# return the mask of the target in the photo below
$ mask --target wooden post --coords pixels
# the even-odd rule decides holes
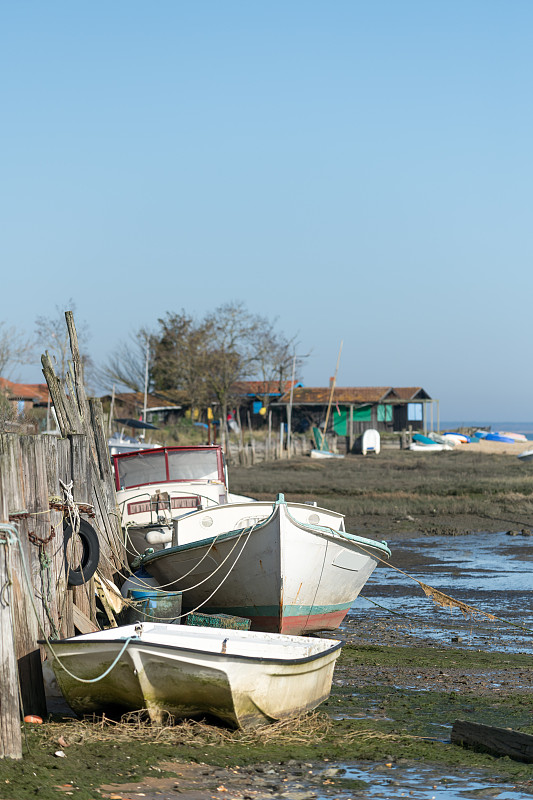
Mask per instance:
[[[33,586],[39,586],[42,575],[38,548],[31,540],[30,534],[34,535],[34,524],[38,517],[28,515],[29,509],[25,507],[24,472],[27,467],[27,452],[23,456],[20,440],[34,437],[21,437],[11,434],[0,434],[0,473],[3,479],[3,492],[5,505],[10,521],[16,523],[21,547],[12,548],[12,563],[11,586],[12,608],[14,615],[15,649],[18,664],[24,713],[46,716],[46,703],[41,665],[41,655],[37,641],[40,637],[39,618],[43,624],[43,609],[38,609],[38,617],[34,607]]]
[[[18,675],[13,636],[12,591],[7,591],[0,605],[0,758],[22,759],[22,745],[18,685]],[[2,484],[2,474],[0,471],[0,584],[7,587],[9,580],[8,568],[10,552],[13,545],[9,544],[9,532],[1,526],[8,522],[8,514]]]
[[[69,333],[73,362],[66,379],[68,390],[68,394],[55,374],[52,363],[47,354],[41,357],[44,373],[58,418],[58,422],[63,438],[73,434],[85,434],[88,440],[90,457],[90,470],[92,474],[92,496],[90,500],[95,509],[95,527],[98,531],[103,556],[99,568],[105,577],[112,578],[114,570],[123,568],[126,563],[125,550],[120,534],[120,523],[117,516],[115,492],[111,471],[111,467],[104,429],[102,408],[100,400],[88,400],[83,381],[83,370],[72,313],[67,311],[65,315]]]

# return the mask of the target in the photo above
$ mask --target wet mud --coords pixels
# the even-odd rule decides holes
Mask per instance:
[[[468,750],[449,743],[453,721],[461,719],[533,733],[533,524],[533,469],[526,470],[514,456],[444,453],[442,458],[397,452],[376,458],[333,460],[331,464],[283,463],[231,470],[231,491],[267,499],[282,490],[289,501],[311,499],[345,514],[348,531],[387,540],[392,551],[391,563],[379,565],[338,631],[323,634],[346,642],[336,666],[330,698],[318,710],[310,723],[302,719],[300,731],[250,743],[238,737],[164,745],[160,742],[118,741],[115,745],[71,744],[64,759],[53,758],[59,731],[69,743],[68,721],[55,732],[29,731],[31,751],[23,766],[0,764],[0,799],[39,797],[43,800],[65,794],[82,800],[144,798],[199,800],[225,798],[239,800],[403,797],[443,800],[480,797],[519,800],[533,796],[533,765]],[[423,592],[422,583],[468,607],[468,611],[441,606]]]

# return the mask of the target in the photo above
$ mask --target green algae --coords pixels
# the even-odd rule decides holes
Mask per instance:
[[[167,762],[190,761],[222,767],[267,763],[285,764],[292,759],[307,762],[349,763],[356,761],[409,763],[413,761],[446,769],[479,769],[489,771],[491,776],[525,785],[533,776],[533,766],[469,750],[450,744],[450,730],[456,718],[533,733],[533,694],[525,689],[482,693],[382,684],[377,677],[373,684],[358,685],[358,667],[397,668],[400,675],[402,669],[415,665],[417,669],[470,671],[478,677],[488,670],[502,670],[520,686],[520,676],[530,673],[531,657],[518,654],[467,652],[450,649],[346,645],[339,661],[339,672],[350,677],[340,685],[334,685],[329,699],[320,708],[317,719],[324,723],[313,735],[313,717],[301,719],[301,737],[294,731],[252,739],[239,731],[231,732],[212,725],[213,735],[190,736],[186,741],[161,742],[122,738],[115,743],[91,741],[62,748],[58,743],[59,735],[69,741],[72,723],[27,727],[23,761],[0,760],[0,799],[25,800],[39,795],[40,800],[49,800],[68,790],[81,800],[96,800],[99,785],[138,782],[164,762],[168,770],[157,777],[173,776]],[[53,754],[58,750],[64,750],[64,759]],[[332,785],[342,787],[336,778]]]
[[[347,643],[342,650],[337,664],[352,667],[363,666],[406,667],[450,669],[458,667],[464,670],[474,670],[480,672],[508,669],[519,669],[523,672],[528,670],[533,677],[533,658],[531,654],[515,653],[489,652],[480,650],[472,651],[453,648],[426,647],[414,646],[394,647],[386,645],[354,645]]]

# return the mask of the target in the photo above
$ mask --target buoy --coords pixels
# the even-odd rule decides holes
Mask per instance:
[[[43,722],[42,718],[36,715],[26,715],[24,718],[24,722],[38,724],[42,724]]]

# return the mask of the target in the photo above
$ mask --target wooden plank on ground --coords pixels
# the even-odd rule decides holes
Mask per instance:
[[[509,729],[496,727],[456,719],[452,728],[451,739],[452,743],[500,756],[507,756],[515,760],[528,763],[533,763],[533,735],[523,733]]]

